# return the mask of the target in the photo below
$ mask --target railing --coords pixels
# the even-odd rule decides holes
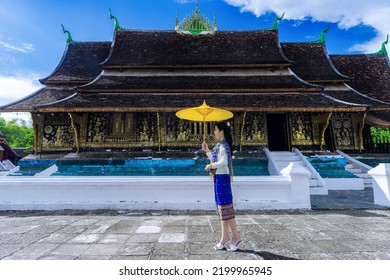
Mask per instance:
[[[390,153],[390,137],[382,137],[378,139],[374,142],[370,134],[369,136],[365,137],[363,137],[363,141],[364,149],[366,153]]]
[[[292,149],[292,150],[302,161],[305,165],[305,166],[310,172],[314,179],[317,179],[318,183],[319,186],[326,187],[326,185],[327,185],[325,181],[321,176],[310,163],[307,159],[301,152],[299,149],[295,148]]]
[[[281,175],[281,174],[277,165],[271,153],[268,148],[263,148],[263,150],[266,155],[268,159],[268,168],[270,175]]]
[[[357,160],[353,158],[347,154],[343,152],[340,150],[336,150],[336,154],[337,153],[346,159],[347,159],[347,162],[353,165],[354,168],[362,169],[361,170],[366,173],[368,171],[372,169],[372,167]]]

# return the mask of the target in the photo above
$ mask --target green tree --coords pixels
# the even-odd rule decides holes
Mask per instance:
[[[373,141],[375,144],[380,143],[388,143],[388,142],[390,139],[390,130],[387,128],[382,128],[370,127],[370,130]]]
[[[6,136],[6,140],[8,144],[13,148],[25,148],[29,151],[32,149],[34,136],[32,125],[21,119],[14,119],[7,122],[5,119],[0,117],[0,133]]]

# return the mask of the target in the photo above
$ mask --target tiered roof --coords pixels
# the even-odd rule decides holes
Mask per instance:
[[[352,78],[352,80],[347,84],[372,100],[378,101],[379,99],[383,106],[390,107],[390,66],[388,57],[384,54],[377,54],[375,55],[331,55],[331,60],[338,69]],[[390,110],[376,107],[371,109],[368,114],[366,120],[369,124],[381,127],[390,127]]]
[[[322,84],[346,82],[350,81],[352,79],[340,73],[334,66],[329,57],[328,53],[324,44],[312,43],[281,43],[282,49],[285,54],[293,63],[291,69],[300,77],[306,81],[311,83]]]
[[[216,67],[221,68],[236,67],[254,67],[287,66],[291,65],[280,50],[277,32],[272,30],[264,31],[243,31],[239,32],[219,31],[212,35],[195,36],[187,35],[183,35],[173,31],[147,31],[117,30],[115,34],[113,45],[109,57],[103,64],[104,69],[113,69],[154,68],[203,68]]]

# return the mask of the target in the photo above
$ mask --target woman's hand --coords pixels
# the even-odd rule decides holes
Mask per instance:
[[[209,152],[209,150],[208,146],[206,142],[203,142],[202,145],[202,150],[206,152]]]
[[[207,166],[206,164],[205,171],[209,172],[211,169],[211,164],[208,164]]]

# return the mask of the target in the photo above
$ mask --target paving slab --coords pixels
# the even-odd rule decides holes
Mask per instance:
[[[170,211],[115,212],[111,210],[87,211],[24,211],[0,212],[1,221],[0,232],[0,259],[29,260],[39,259],[54,260],[109,260],[189,259],[216,260],[277,260],[306,259],[310,260],[373,259],[390,260],[390,208],[356,209],[322,209],[293,211],[289,210],[277,211],[240,211],[236,214],[238,227],[244,241],[236,252],[216,251],[212,248],[219,240],[221,232],[220,223],[216,214],[205,211],[174,211],[171,216]]]

